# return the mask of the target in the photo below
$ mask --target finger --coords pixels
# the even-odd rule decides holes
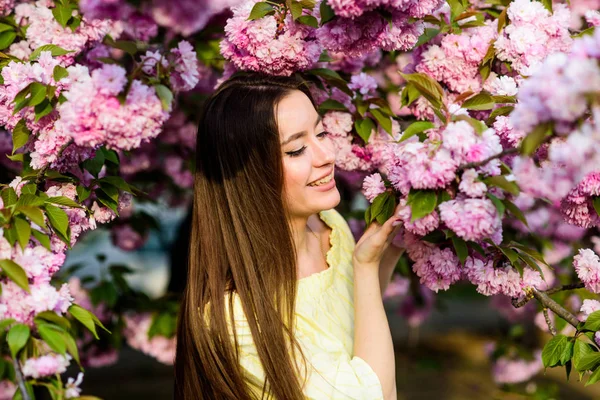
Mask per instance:
[[[389,245],[394,239],[397,235],[399,231],[403,228],[403,224],[401,223],[400,223],[395,226],[394,227],[391,233],[388,237],[386,241],[386,245]]]
[[[374,235],[378,236],[382,243],[387,242],[388,239],[397,227],[401,226],[402,220],[394,214],[393,216],[388,219]]]

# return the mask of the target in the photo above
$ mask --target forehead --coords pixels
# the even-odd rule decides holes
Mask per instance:
[[[289,135],[305,130],[309,130],[313,128],[318,115],[315,109],[307,96],[300,91],[296,90],[283,98],[278,104],[276,115],[280,136],[285,139]]]

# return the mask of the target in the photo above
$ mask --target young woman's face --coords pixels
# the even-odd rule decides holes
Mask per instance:
[[[300,91],[296,90],[281,100],[277,107],[277,121],[280,135],[284,172],[284,186],[285,200],[289,211],[292,216],[309,216],[320,211],[330,209],[338,205],[340,199],[340,195],[336,187],[334,177],[334,163],[336,154],[334,146],[324,129],[319,115],[306,95]]]

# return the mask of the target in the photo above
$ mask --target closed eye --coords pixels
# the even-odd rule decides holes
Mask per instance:
[[[292,157],[297,157],[303,154],[303,153],[306,148],[306,146],[303,146],[303,147],[299,149],[294,151],[287,152],[285,153],[289,155]],[[326,131],[324,131],[320,133],[316,135],[316,136],[320,138],[324,138],[328,136],[330,133]]]

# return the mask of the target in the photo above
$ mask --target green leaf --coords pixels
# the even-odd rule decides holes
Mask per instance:
[[[377,196],[373,201],[370,208],[370,221],[368,221],[368,225],[374,220],[381,224],[385,223],[393,214],[396,205],[394,196],[391,192],[387,191]]]
[[[514,182],[508,181],[505,176],[501,175],[496,176],[486,177],[483,181],[486,185],[498,187],[502,189],[507,192],[516,196],[520,193],[518,185]]]
[[[595,354],[600,356],[600,353],[594,351],[593,347],[587,343],[586,343],[581,340],[577,339],[574,344],[573,357],[573,365],[577,371],[584,371],[588,369],[587,364],[587,359],[585,366],[582,362],[583,358],[588,355]]]
[[[2,23],[0,23],[0,32],[10,31],[14,31],[14,27],[10,25]]]
[[[543,364],[545,368],[549,367],[553,367],[558,365],[564,360],[564,356],[567,351],[569,341],[567,337],[561,334],[556,334],[544,347],[542,354],[542,358]]]
[[[59,65],[56,65],[53,71],[53,77],[55,82],[57,82],[66,77],[69,75],[67,69]]]
[[[357,119],[354,124],[356,130],[359,135],[365,143],[368,143],[370,136],[372,132],[375,128],[375,123],[369,118],[362,119]]]
[[[322,25],[332,20],[336,16],[333,10],[330,5],[329,5],[327,0],[323,0],[320,5],[321,25]]]
[[[119,158],[117,153],[113,150],[111,150],[107,149],[103,146],[98,149],[104,154],[105,160],[106,160],[116,165],[119,165]]]
[[[421,218],[433,212],[437,204],[437,195],[435,191],[427,190],[418,190],[416,191],[411,191],[408,197],[407,205],[410,205],[411,209],[411,222]]]
[[[116,41],[109,36],[106,36],[104,42],[108,46],[122,50],[132,56],[136,54],[138,50],[137,45],[135,41],[120,40],[116,40]]]
[[[425,131],[434,127],[434,123],[427,121],[416,121],[407,127],[398,142],[402,142],[417,134],[421,133]]]
[[[315,28],[315,29],[318,28],[318,21],[314,16],[308,15],[302,15],[296,19],[296,22]]]
[[[176,321],[176,317],[169,313],[157,313],[152,317],[152,322],[148,331],[148,337],[149,339],[157,335],[163,336],[168,338],[172,337],[175,333]]]
[[[552,134],[551,125],[547,124],[542,124],[535,127],[533,131],[527,135],[521,144],[521,153],[528,155],[533,154],[544,141],[546,138]]]
[[[505,7],[502,11],[498,17],[498,26],[497,31],[499,34],[507,23],[507,15],[508,7]]]
[[[461,106],[462,108],[472,110],[489,110],[494,107],[495,103],[491,95],[484,92],[482,92],[466,100]]]
[[[14,223],[16,228],[18,240],[22,250],[24,250],[28,243],[29,243],[29,239],[31,235],[31,227],[29,223],[25,219],[21,218],[15,218]]]
[[[579,360],[579,367],[582,371],[595,369],[599,364],[600,366],[600,353],[598,352],[593,352],[593,351],[589,353],[582,356]]]
[[[26,124],[25,119],[21,119],[16,125],[12,132],[13,148],[12,153],[14,154],[16,150],[24,146],[28,142],[31,131],[27,128]]]
[[[594,209],[599,216],[600,216],[600,196],[598,197],[594,197],[593,200],[593,205]]]
[[[583,328],[584,329],[590,330],[595,332],[600,330],[600,311],[596,311],[592,313],[591,313],[586,320],[584,325]]]
[[[37,325],[38,331],[42,339],[49,345],[51,349],[60,354],[65,355],[66,351],[66,344],[63,335],[65,332],[60,328],[54,325],[49,324],[45,323],[41,323]]]
[[[84,208],[83,206],[67,197],[63,196],[56,196],[54,197],[50,197],[46,199],[45,198],[45,203],[50,203],[75,208]]]
[[[53,107],[51,103],[46,99],[44,99],[43,102],[35,106],[34,110],[35,112],[35,120],[36,122],[53,111]]]
[[[314,9],[314,8],[316,4],[316,0],[299,0],[299,2],[305,10],[306,9],[310,10]]]
[[[44,203],[44,199],[34,194],[26,193],[22,193],[17,202],[17,207],[22,206],[35,206],[33,207],[42,206]]]
[[[164,110],[166,111],[170,110],[173,99],[173,94],[170,89],[166,86],[161,84],[154,85],[157,94],[161,101]]]
[[[1,195],[4,204],[4,208],[6,208],[16,203],[18,198],[17,197],[15,190],[11,187],[7,187],[2,190]]]
[[[497,210],[498,214],[500,218],[503,218],[505,210],[505,206],[501,200],[492,194],[490,193],[486,193],[487,197],[493,202]]]
[[[597,382],[600,378],[600,368],[597,368],[588,379],[588,380],[585,385],[586,386]]]
[[[42,246],[49,250],[51,250],[50,239],[47,235],[39,231],[34,229],[33,231],[32,229],[33,236],[39,241]]]
[[[54,9],[52,9],[52,13],[57,22],[64,28],[66,28],[68,22],[72,15],[72,8],[68,5],[62,5],[61,3],[57,3]]]
[[[68,311],[72,316],[80,322],[93,334],[96,339],[99,339],[97,332],[93,314],[92,313],[76,304],[72,304],[69,308]]]
[[[419,38],[416,43],[414,47],[417,47],[427,43],[434,38],[440,33],[440,29],[432,28],[425,28],[424,32]]]
[[[369,111],[375,118],[379,124],[385,131],[391,135],[392,133],[392,119],[388,116],[383,113],[379,108],[372,108],[374,109],[369,109]]]
[[[501,251],[508,259],[514,267],[516,263],[519,258],[518,253],[517,253],[513,250],[509,248],[500,246],[502,247],[498,247]]]
[[[418,89],[417,89],[415,85],[410,82],[406,84],[401,93],[401,102],[402,106],[407,106],[411,105],[414,101],[420,97],[420,93]]]
[[[15,38],[17,37],[16,32],[12,31],[7,31],[0,33],[0,50],[3,50],[7,48],[13,43]]]
[[[28,106],[35,106],[41,103],[46,97],[46,86],[38,82],[32,82],[30,90],[31,96],[29,97]]]
[[[46,204],[44,207],[46,211],[46,214],[53,228],[66,238],[68,237],[69,220],[67,215],[65,211],[60,208],[50,204]]]
[[[56,45],[52,44],[46,44],[48,45],[43,45],[34,50],[30,56],[30,61],[32,61],[36,60],[43,51],[50,51],[52,56],[55,57],[68,54],[69,53],[73,52],[74,51],[66,50]]]
[[[293,18],[295,20],[299,18],[302,14],[303,7],[301,3],[296,2],[292,2],[290,6],[290,10]]]
[[[91,189],[85,187],[80,185],[78,185],[76,189],[79,201],[83,202],[84,201],[89,197],[91,193]]]
[[[454,235],[451,239],[456,253],[462,265],[465,261],[468,256],[468,248],[466,242],[462,239]]]
[[[259,19],[275,11],[271,5],[265,2],[257,2],[252,9],[250,14],[248,20],[254,20]]]
[[[10,279],[20,287],[29,293],[30,291],[27,276],[25,272],[22,267],[13,261],[8,259],[3,259],[5,260],[0,260],[0,267],[3,271],[8,277]]]
[[[2,332],[3,334],[7,327],[8,327],[15,322],[16,322],[15,319],[11,318],[7,318],[7,319],[0,320],[0,335]]]
[[[541,0],[541,2],[547,10],[551,13],[553,13],[553,4],[552,0]]]
[[[443,90],[439,83],[427,75],[422,73],[417,73],[409,74],[399,73],[407,82],[411,82],[416,88],[434,107],[439,109],[442,104],[443,94]]]
[[[50,322],[55,324],[59,326],[65,330],[71,329],[71,324],[68,319],[64,317],[59,315],[52,311],[45,311],[35,315],[34,320],[35,324],[41,323],[45,323]]]
[[[496,95],[492,96],[492,98],[495,103],[500,104],[513,103],[513,104],[517,102],[516,96],[500,95]]]
[[[132,190],[128,183],[122,178],[118,176],[107,176],[102,178],[98,181],[98,182],[102,184],[105,183],[124,191],[131,192]],[[117,197],[113,198],[116,200],[118,198],[118,194],[117,192]],[[100,185],[103,186],[104,188],[104,185]]]
[[[320,112],[331,111],[329,110],[340,111],[348,111],[348,110],[344,104],[343,104],[338,101],[331,99],[327,99],[329,100],[324,101],[319,107]]]
[[[103,166],[105,161],[104,153],[101,151],[96,151],[95,155],[93,158],[85,160],[82,165],[92,175],[97,178],[99,173]]]
[[[16,324],[12,326],[7,335],[7,341],[13,358],[16,358],[19,351],[24,347],[28,340],[30,336],[30,330],[29,326],[22,324]]]
[[[488,125],[494,124],[493,123],[498,116],[504,116],[508,115],[514,110],[514,106],[504,106],[497,108],[492,111],[486,122],[487,122]]]

